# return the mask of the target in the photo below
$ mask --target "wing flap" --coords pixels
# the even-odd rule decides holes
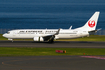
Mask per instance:
[[[50,41],[54,40],[56,34],[57,35],[58,35],[60,31],[60,27],[57,32],[55,34],[42,37],[44,38],[44,41]]]

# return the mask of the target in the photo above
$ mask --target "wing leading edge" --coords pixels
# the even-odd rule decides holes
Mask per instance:
[[[57,32],[55,34],[42,37],[44,38],[44,42],[45,41],[53,42],[56,34],[57,35],[58,35],[60,31],[60,27]]]

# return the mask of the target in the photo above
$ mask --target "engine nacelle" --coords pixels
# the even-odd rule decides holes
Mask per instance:
[[[34,37],[34,41],[44,41],[43,37]]]

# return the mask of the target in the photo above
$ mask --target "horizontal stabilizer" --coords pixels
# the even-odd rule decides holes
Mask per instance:
[[[91,33],[95,32],[95,33],[100,30],[101,30],[101,28],[96,30],[90,31],[88,32]]]

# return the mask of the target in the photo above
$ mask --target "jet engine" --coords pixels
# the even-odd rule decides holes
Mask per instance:
[[[44,41],[43,37],[34,37],[34,41]]]

